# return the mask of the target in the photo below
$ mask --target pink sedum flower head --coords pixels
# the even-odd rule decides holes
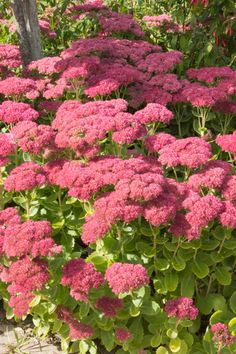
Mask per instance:
[[[103,283],[104,279],[102,274],[96,271],[95,267],[91,264],[85,262],[85,260],[81,258],[82,259],[74,259],[65,264],[62,274],[61,283],[62,285],[66,285],[70,287],[70,292],[71,296],[75,298],[76,300],[81,301],[88,302],[89,291],[94,288],[97,288]]]
[[[222,186],[221,191],[222,194],[226,200],[229,200],[233,202],[236,202],[236,175],[232,175],[234,176],[228,176],[226,177]]]
[[[58,72],[57,67],[56,69],[56,64],[60,62],[62,58],[58,57],[45,57],[41,59],[38,59],[40,60],[30,62],[29,66],[28,64],[28,69],[32,71],[32,70],[36,70],[40,73],[42,74],[51,75]]]
[[[19,67],[19,66],[23,65],[22,59],[21,57],[19,48],[17,46],[9,44],[0,44],[0,67],[15,68]]]
[[[222,347],[226,347],[231,345],[231,344],[235,343],[236,339],[236,337],[230,334],[229,329],[227,325],[220,322],[216,323],[211,326],[211,332],[213,333],[213,337],[212,340]]]
[[[106,296],[103,296],[96,301],[96,307],[99,311],[103,312],[105,317],[111,317],[111,318],[116,316],[118,311],[122,309],[123,307],[123,302],[122,300],[118,298],[114,298]]]
[[[212,189],[220,189],[222,185],[224,185],[227,179],[229,178],[226,176],[230,173],[232,168],[230,164],[224,161],[216,160],[218,161],[211,161],[207,162],[202,170],[196,173],[189,177],[188,184],[193,190],[198,191],[199,191],[201,187],[204,187]]]
[[[32,162],[25,162],[15,168],[11,171],[9,176],[6,179],[4,184],[4,188],[8,191],[18,191],[29,190],[42,185],[46,182],[45,172],[44,174],[43,169],[40,165]]]
[[[127,263],[121,264],[123,263],[116,262],[111,265],[106,271],[105,278],[108,282],[109,286],[115,294],[119,294],[124,293],[138,289],[143,286],[149,284],[149,278],[146,270],[142,265],[138,264],[131,264]]]
[[[88,325],[83,323],[80,323],[76,320],[72,320],[74,321],[70,321],[68,325],[69,327],[69,336],[71,340],[84,340],[88,339],[92,337],[94,333],[94,331],[92,327]]]
[[[225,227],[234,229],[235,228],[236,228],[236,204],[229,201],[224,201],[226,202],[223,202],[224,207],[224,211],[219,215],[219,220],[221,224]]]
[[[25,121],[17,123],[11,130],[11,133],[17,143],[22,149],[24,152],[28,152],[34,154],[39,154],[43,152],[46,148],[50,148],[54,146],[54,142],[55,134],[51,126],[45,125],[38,125],[38,123]]]
[[[147,137],[145,140],[145,146],[149,152],[157,152],[167,145],[172,143],[177,140],[176,139],[175,137],[169,134],[165,133],[158,133],[158,134],[151,136]]]
[[[61,246],[57,246],[51,236],[52,231],[50,223],[47,221],[34,221],[30,220],[21,224],[17,224],[6,229],[4,241],[3,250],[8,257],[19,257],[25,255],[32,255],[34,258],[38,256],[53,256],[53,255],[61,252],[62,248]]]
[[[13,97],[20,97],[24,96],[28,98],[29,99],[33,99],[37,98],[40,94],[44,87],[43,82],[39,80],[38,81],[26,78],[14,77],[12,76],[0,81],[0,93],[6,95],[4,96]]]
[[[230,153],[236,154],[236,132],[232,133],[234,134],[230,134],[219,136],[216,139],[216,143],[220,146],[223,151],[232,152]]]
[[[9,292],[11,297],[10,298],[9,305],[13,307],[13,311],[16,315],[20,317],[27,314],[29,307],[30,302],[33,300],[34,296],[33,291],[41,290],[44,286],[49,280],[49,275],[47,267],[47,262],[39,260],[32,260],[28,257],[24,257],[12,263],[6,273],[4,281],[10,284],[7,289]]]
[[[161,164],[170,167],[174,167],[178,165],[185,166],[191,168],[195,168],[199,167],[204,164],[212,157],[211,146],[210,144],[206,142],[202,139],[197,137],[188,137],[190,138],[179,139],[168,145],[162,148],[159,152],[160,155],[159,160]]]
[[[160,104],[156,103],[149,103],[145,108],[141,110],[136,112],[134,115],[141,123],[145,124],[158,121],[164,123],[168,124],[173,118],[174,117],[173,113],[164,106]]]
[[[70,310],[63,305],[59,305],[56,310],[58,318],[67,324],[69,328],[69,336],[71,340],[80,340],[87,339],[93,336],[94,332],[93,328],[90,326],[83,323],[79,323],[78,321],[73,318],[73,315]]]
[[[4,101],[0,106],[0,120],[1,120],[8,124],[15,123],[22,121],[33,121],[38,119],[39,115],[40,114],[29,105],[30,104],[20,102],[8,101]]]
[[[8,163],[8,159],[4,159],[8,156],[15,153],[16,149],[16,144],[13,138],[12,134],[6,133],[0,133],[0,159],[2,162],[1,164],[0,162],[0,166],[5,165],[4,161]]]
[[[118,341],[120,342],[124,342],[130,340],[132,337],[132,333],[129,331],[125,329],[121,328],[117,328],[115,331],[115,335]]]
[[[195,320],[197,317],[199,312],[197,308],[195,306],[192,299],[187,297],[179,297],[178,299],[172,300],[167,301],[167,302],[164,309],[168,316],[169,317],[176,317],[180,320],[188,319],[191,320]]]

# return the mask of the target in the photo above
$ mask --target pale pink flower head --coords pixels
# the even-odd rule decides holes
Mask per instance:
[[[180,320],[188,319],[191,320],[195,320],[197,317],[199,312],[195,305],[194,304],[192,299],[187,297],[179,297],[178,299],[172,300],[167,301],[167,302],[164,309],[168,316],[169,317],[176,317]]]
[[[124,293],[138,289],[143,286],[149,284],[149,278],[146,270],[143,266],[139,264],[135,264],[123,263],[116,262],[106,269],[105,278],[107,280],[110,287],[115,294],[119,294]]]
[[[216,143],[220,146],[223,151],[227,151],[232,153],[235,154],[236,154],[236,132],[233,132],[235,133],[225,135],[221,135],[216,138]]]
[[[50,148],[54,147],[54,143],[55,133],[52,128],[48,125],[39,125],[34,122],[23,121],[18,123],[11,129],[11,133],[17,143],[22,149],[24,152],[28,152],[34,154],[39,154],[43,152],[46,148]]]
[[[88,302],[89,291],[92,289],[97,288],[103,283],[104,279],[102,274],[96,271],[95,267],[91,264],[85,262],[85,260],[81,258],[82,259],[74,259],[68,262],[64,265],[62,274],[61,283],[62,285],[66,285],[70,287],[70,292],[71,296],[75,298],[76,300],[81,301]]]
[[[28,69],[32,71],[32,70],[36,70],[41,74],[51,75],[55,73],[58,73],[58,71],[56,67],[56,64],[61,61],[61,58],[56,56],[54,57],[45,57],[36,61],[32,61],[28,66]]]
[[[157,152],[167,145],[173,143],[176,139],[175,137],[170,134],[164,133],[159,133],[157,134],[152,136],[148,136],[145,140],[144,145],[145,143],[145,146],[149,152]]]
[[[12,170],[11,170],[10,174],[6,179],[4,185],[5,189],[8,191],[18,191],[29,190],[42,185],[46,182],[46,177],[42,167],[39,165],[35,163],[31,162],[25,162],[23,163]]]
[[[16,123],[20,121],[30,121],[37,120],[39,116],[39,113],[30,106],[29,104],[21,102],[8,101],[4,101],[0,106],[0,120],[4,121],[6,123]]]
[[[178,165],[185,166],[191,168],[195,168],[199,167],[204,164],[212,157],[211,146],[209,143],[200,138],[196,137],[188,137],[190,138],[179,139],[170,144],[169,144],[162,148],[159,152],[160,155],[159,160],[161,164],[170,167],[174,167]]]
[[[138,119],[141,123],[145,124],[158,121],[164,123],[168,124],[173,118],[174,117],[173,113],[164,106],[160,104],[156,103],[149,103],[145,108],[141,110],[136,112],[133,116]]]
[[[118,341],[120,342],[124,342],[131,339],[132,337],[132,333],[129,331],[125,329],[121,328],[117,328],[115,331],[115,335]]]
[[[99,311],[103,312],[105,317],[111,317],[111,318],[116,316],[118,311],[122,309],[123,307],[123,303],[122,299],[109,297],[107,296],[101,296],[96,302],[96,307]]]
[[[229,346],[234,343],[235,343],[236,339],[236,337],[232,335],[231,334],[227,325],[220,322],[211,325],[211,331],[213,334],[213,338],[211,339],[219,345],[224,347]]]

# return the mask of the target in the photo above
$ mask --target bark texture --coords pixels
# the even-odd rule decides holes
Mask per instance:
[[[11,5],[14,15],[16,21],[17,31],[19,35],[20,39],[20,48],[23,60],[26,65],[31,61],[39,59],[42,57],[42,53],[40,35],[40,30],[38,21],[36,0],[12,0]]]

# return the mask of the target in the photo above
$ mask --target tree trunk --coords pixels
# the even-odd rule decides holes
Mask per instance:
[[[37,14],[37,9],[36,0],[12,0],[11,4],[16,22],[17,29],[20,39],[20,48],[23,60],[26,65],[31,61],[40,59],[42,56],[41,44],[40,35],[40,31]]]

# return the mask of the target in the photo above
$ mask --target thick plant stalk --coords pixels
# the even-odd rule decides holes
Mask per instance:
[[[20,47],[23,61],[26,65],[31,61],[39,59],[42,57],[41,43],[40,36],[40,32],[37,13],[37,9],[36,0],[12,0],[11,4],[16,22],[17,29],[20,39]]]

